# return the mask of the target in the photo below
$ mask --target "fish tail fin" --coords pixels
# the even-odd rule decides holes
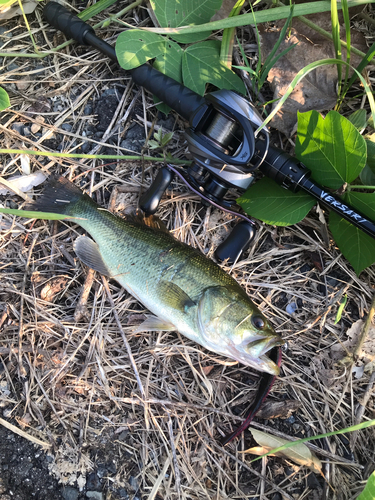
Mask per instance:
[[[80,217],[80,212],[84,206],[92,205],[92,207],[96,207],[95,203],[89,196],[85,194],[75,185],[63,176],[51,175],[48,180],[43,192],[36,200],[25,207],[25,211],[32,211],[55,214],[68,217]]]

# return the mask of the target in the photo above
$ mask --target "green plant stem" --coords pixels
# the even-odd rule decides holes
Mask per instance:
[[[28,32],[34,48],[35,52],[38,53],[38,49],[33,35],[31,32],[29,24],[27,18],[26,14],[25,14],[21,0],[18,0],[18,3],[23,16],[25,22],[26,28]]]
[[[28,54],[13,52],[6,52],[0,53],[0,57],[12,57],[31,58],[35,58],[40,59],[48,56],[55,53],[64,48],[76,42],[73,40],[69,40],[54,48],[49,51],[45,51],[38,54]],[[123,9],[116,14],[110,16],[109,18],[114,20],[120,17],[141,4],[144,0],[137,0]],[[95,30],[103,26],[104,23],[109,19],[107,18],[93,26],[94,31]],[[82,19],[89,20],[84,17],[82,14]]]
[[[375,190],[375,186],[374,185],[370,186],[358,185],[348,185],[346,189],[348,191],[352,191],[354,189],[364,189]]]
[[[130,160],[134,160],[153,161],[162,162],[166,161],[164,157],[138,156],[124,155],[99,155],[60,153],[49,152],[29,150],[7,149],[0,149],[0,154],[24,154],[37,156],[41,156],[63,158],[74,158],[97,159],[109,159]],[[189,161],[172,158],[167,161],[177,165],[185,165],[190,163]]]

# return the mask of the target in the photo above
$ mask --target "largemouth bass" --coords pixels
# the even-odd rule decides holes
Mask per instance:
[[[156,330],[176,330],[190,339],[212,351],[274,376],[279,374],[279,365],[267,355],[268,351],[284,343],[237,282],[216,264],[196,250],[174,238],[169,232],[149,227],[134,219],[123,219],[98,206],[92,199],[64,177],[51,176],[43,193],[36,202],[27,208],[28,212],[19,211],[19,215],[38,218],[49,218],[48,214],[59,214],[61,219],[67,219],[80,225],[92,238],[80,235],[74,243],[74,250],[81,261],[98,272],[114,279],[154,314],[140,327],[139,331]]]

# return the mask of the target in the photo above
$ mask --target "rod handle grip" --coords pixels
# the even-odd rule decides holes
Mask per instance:
[[[73,39],[84,45],[88,45],[85,41],[85,35],[89,32],[94,33],[94,29],[62,5],[51,0],[45,7],[43,11],[43,17],[50,25],[62,32],[69,39]]]

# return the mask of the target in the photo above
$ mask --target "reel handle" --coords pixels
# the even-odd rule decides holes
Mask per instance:
[[[252,242],[256,234],[256,227],[245,220],[238,223],[233,229],[227,239],[218,246],[214,254],[216,259],[221,262],[226,260],[228,264],[233,264],[250,245]]]
[[[164,193],[172,181],[174,176],[167,166],[163,166],[158,172],[153,182],[149,188],[140,198],[139,202],[139,206],[143,212],[147,215],[152,215],[156,212],[159,205],[162,197]]]

